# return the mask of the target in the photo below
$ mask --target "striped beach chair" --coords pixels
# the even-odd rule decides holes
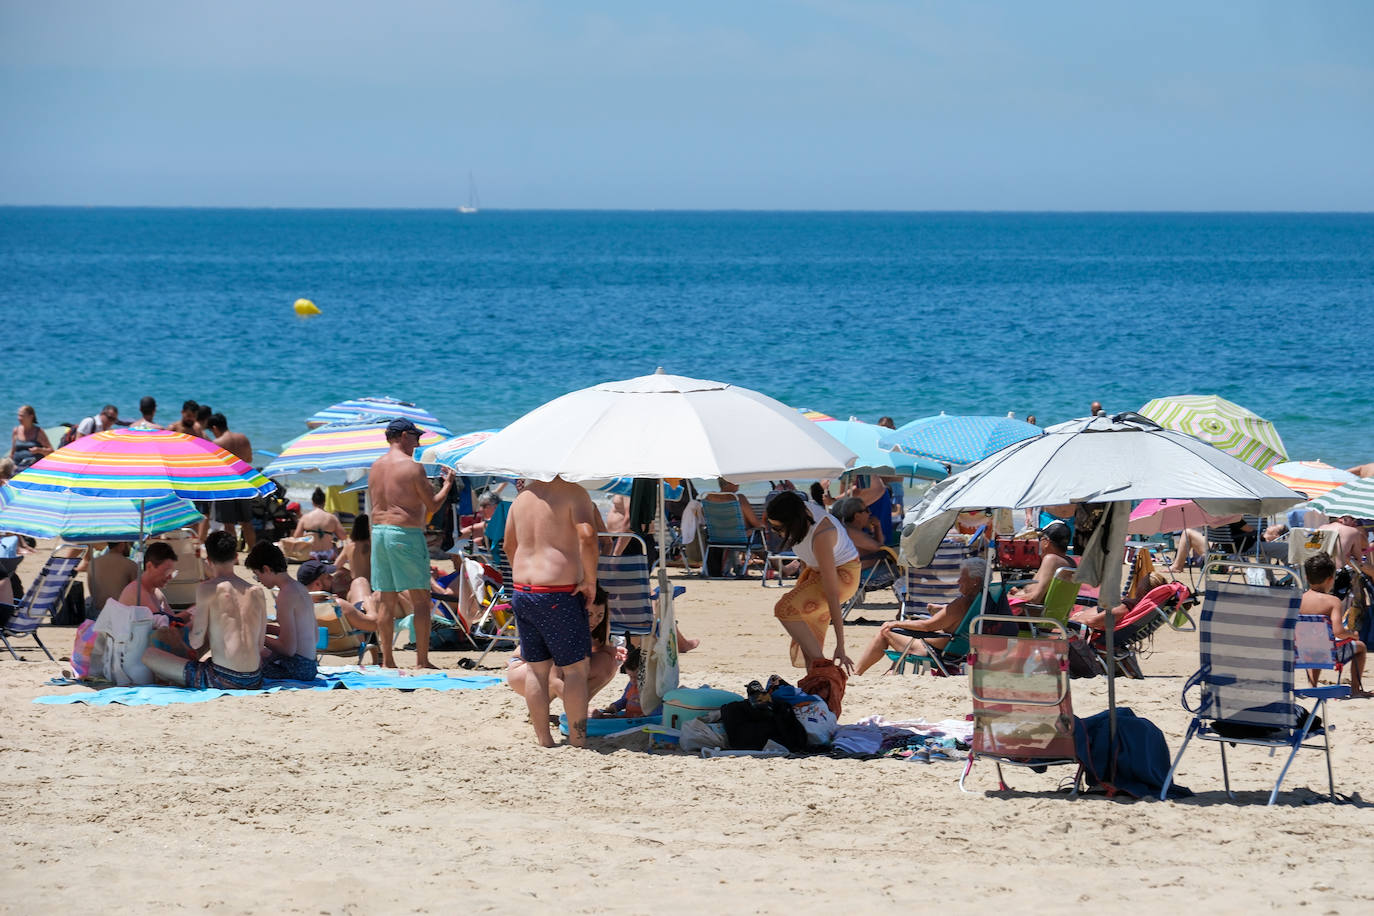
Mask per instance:
[[[722,501],[702,500],[705,533],[702,570],[703,576],[709,578],[709,552],[713,549],[725,550],[725,556],[722,560],[722,570],[729,566],[731,554],[744,554],[737,577],[745,578],[754,553],[767,553],[760,529],[750,529],[746,525],[742,509],[736,500]]]
[[[15,660],[23,660],[11,642],[10,638],[31,637],[50,660],[56,661],[38,636],[38,628],[46,616],[50,617],[61,606],[72,583],[83,552],[78,548],[63,547],[55,550],[45,563],[37,578],[17,606],[0,606],[0,618],[8,611],[9,615],[0,625],[0,638]]]
[[[1350,694],[1347,685],[1294,690],[1294,676],[1296,664],[1295,627],[1299,616],[1300,594],[1296,589],[1246,585],[1232,582],[1213,582],[1208,584],[1200,626],[1200,668],[1185,684],[1181,705],[1194,716],[1159,796],[1164,799],[1187,748],[1194,737],[1219,744],[1226,792],[1233,799],[1226,753],[1226,743],[1288,750],[1287,757],[1269,796],[1268,805],[1273,805],[1294,758],[1301,748],[1321,749],[1326,755],[1329,797],[1335,801],[1325,700]],[[1317,704],[1311,715],[1302,711],[1294,698],[1309,698]],[[1189,704],[1189,691],[1196,687],[1200,692],[1196,707]],[[1323,743],[1308,742],[1319,733]]]
[[[926,616],[925,609],[928,604],[948,604],[959,596],[958,581],[962,562],[977,552],[978,541],[969,541],[961,537],[943,540],[929,565],[921,568],[908,567],[904,574],[899,619],[909,619],[916,616]]]
[[[613,543],[621,538],[630,538],[639,543],[640,549],[636,555],[599,556],[597,581],[607,591],[611,633],[628,636],[647,636],[652,632],[654,615],[647,545],[643,538],[632,534],[599,534],[598,538]]]
[[[1057,764],[1076,767],[1071,793],[1077,796],[1081,772],[1074,741],[1074,718],[1071,701],[1068,632],[1058,620],[983,614],[974,620],[968,658],[974,727],[969,754],[958,784],[962,790],[978,756],[996,761],[999,791],[1007,790],[1002,768],[1004,764],[1040,770]],[[1030,631],[1019,635],[997,635],[1008,629]]]

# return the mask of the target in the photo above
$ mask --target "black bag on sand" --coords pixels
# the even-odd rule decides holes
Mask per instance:
[[[721,707],[721,719],[729,739],[730,747],[743,750],[761,750],[770,739],[775,740],[793,752],[806,751],[808,744],[807,734],[804,728],[797,720],[790,705],[780,700],[774,699],[763,704],[744,700],[728,703]]]
[[[56,626],[76,626],[86,620],[86,602],[83,583],[75,582],[70,586],[60,607],[55,610],[52,616],[52,623]]]

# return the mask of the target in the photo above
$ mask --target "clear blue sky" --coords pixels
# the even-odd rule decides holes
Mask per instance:
[[[0,0],[0,204],[440,207],[462,202],[471,169],[486,207],[534,208],[1374,210],[1374,2],[921,2],[560,0],[281,0],[88,2]]]

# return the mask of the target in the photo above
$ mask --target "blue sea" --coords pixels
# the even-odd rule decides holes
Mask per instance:
[[[1086,414],[1095,398],[1110,411],[1137,409],[1156,395],[1217,393],[1274,421],[1291,456],[1346,466],[1374,458],[1374,215],[653,212],[416,211],[0,208],[0,296],[8,345],[0,376],[13,407],[32,402],[45,427],[91,414],[109,400],[132,418],[143,394],[159,400],[158,420],[171,423],[185,398],[211,404],[262,448],[276,450],[318,409],[350,396],[387,395],[420,403],[458,432],[503,425],[553,397],[597,382],[665,370],[753,387],[794,406],[873,421],[885,413],[902,422],[935,412],[1034,415],[1042,425]],[[291,304],[301,296],[315,301],[323,314],[299,319]]]

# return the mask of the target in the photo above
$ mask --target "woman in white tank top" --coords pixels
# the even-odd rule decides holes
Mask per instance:
[[[845,652],[842,606],[858,589],[861,567],[858,552],[841,523],[827,514],[822,508],[806,501],[794,492],[783,492],[771,499],[766,511],[766,521],[782,540],[784,550],[790,546],[804,565],[796,585],[776,603],[774,613],[792,639],[791,655],[794,666],[808,668],[817,660],[825,658],[824,646],[827,627],[833,627],[836,638],[834,662],[851,672],[854,664]]]

